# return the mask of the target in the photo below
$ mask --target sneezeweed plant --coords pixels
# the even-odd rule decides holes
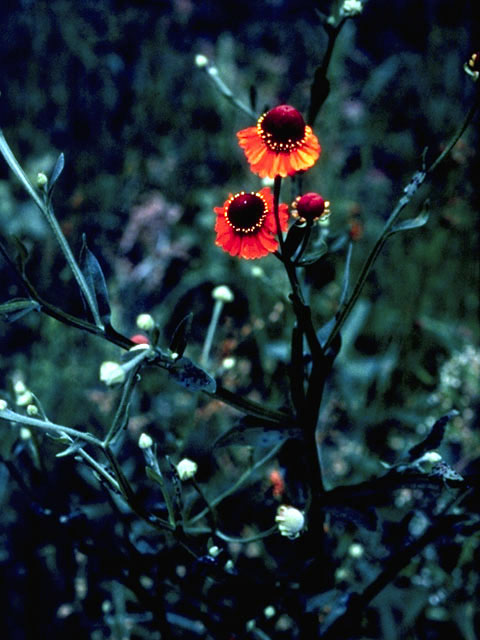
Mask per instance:
[[[401,194],[351,286],[351,241],[346,249],[344,276],[337,310],[325,325],[317,327],[306,286],[305,267],[321,268],[332,246],[325,243],[312,252],[310,242],[330,214],[330,203],[317,191],[300,192],[290,206],[281,201],[282,181],[307,175],[313,182],[321,145],[312,127],[328,94],[327,75],[333,48],[345,21],[360,14],[363,4],[357,0],[343,1],[337,15],[323,20],[329,45],[312,81],[307,123],[299,110],[288,104],[279,104],[258,117],[235,96],[206,57],[198,54],[194,63],[208,75],[224,97],[256,123],[237,132],[237,140],[255,177],[272,179],[274,186],[236,192],[215,208],[215,244],[234,259],[276,259],[286,275],[293,314],[288,368],[289,390],[278,408],[223,387],[221,376],[213,377],[210,353],[222,310],[236,299],[231,289],[223,284],[212,289],[213,311],[198,364],[186,355],[192,319],[190,314],[179,323],[168,345],[163,345],[157,320],[146,312],[137,316],[136,327],[144,333],[126,336],[113,327],[107,284],[99,264],[84,238],[81,256],[77,262],[53,211],[53,191],[64,165],[61,154],[50,176],[40,173],[33,187],[0,131],[0,152],[50,225],[86,303],[83,318],[52,305],[40,295],[30,277],[24,251],[14,258],[6,243],[0,243],[0,253],[20,283],[24,295],[0,306],[0,313],[8,320],[16,320],[34,310],[76,330],[90,333],[125,350],[125,357],[97,363],[100,380],[107,386],[122,389],[113,421],[101,436],[50,421],[34,391],[18,380],[8,398],[0,398],[0,418],[12,427],[27,429],[36,456],[39,444],[36,434],[48,435],[62,457],[71,457],[91,470],[119,512],[119,521],[124,524],[127,507],[135,524],[120,543],[128,548],[138,527],[138,549],[147,548],[148,564],[140,592],[149,606],[151,629],[168,638],[177,624],[176,637],[183,637],[183,628],[211,638],[283,638],[281,625],[273,625],[279,606],[289,619],[291,638],[347,638],[352,626],[361,628],[361,614],[370,603],[428,545],[447,535],[469,534],[473,519],[478,531],[478,516],[468,511],[466,499],[475,489],[447,465],[438,453],[447,425],[458,413],[444,406],[424,438],[373,479],[330,489],[324,481],[318,425],[324,389],[341,346],[341,335],[383,246],[392,235],[424,226],[428,220],[426,212],[399,222],[400,215],[423,184],[458,141],[479,107],[479,93],[453,139],[432,162],[423,161]],[[121,449],[129,435],[125,436],[132,399],[145,369],[162,370],[173,384],[241,411],[243,417],[212,444],[215,448],[244,446],[249,460],[238,478],[220,490],[204,470],[201,458],[191,459],[179,449],[168,453],[144,430],[135,439],[147,480],[161,498],[161,507],[148,505],[122,465]],[[435,503],[423,526],[414,528],[406,515],[383,568],[369,567],[366,584],[341,586],[347,571],[334,570],[331,522],[341,512],[369,533],[379,528],[374,509],[394,504],[394,495],[406,490],[421,494],[414,508],[426,511]],[[238,524],[238,536],[225,532],[221,507],[263,474],[273,498],[265,503],[262,521],[249,528]],[[236,562],[241,545],[248,545],[253,556],[271,556],[256,576]],[[152,557],[167,564],[173,552],[185,563],[162,581]],[[365,546],[353,541],[346,554],[346,562],[365,560]],[[476,81],[478,77],[477,58],[473,55],[465,70]],[[223,358],[223,370],[230,371],[236,367],[235,358]],[[177,603],[188,598],[187,613],[180,615]],[[264,465],[275,459],[274,469],[269,474]],[[264,452],[256,458],[249,455],[257,449]],[[279,599],[277,583],[282,583],[283,594]],[[147,531],[159,535],[146,541]],[[151,539],[158,546],[150,554]],[[301,191],[299,179],[293,187]]]

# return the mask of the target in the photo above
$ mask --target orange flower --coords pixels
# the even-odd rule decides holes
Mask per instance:
[[[277,230],[274,210],[273,195],[267,186],[258,192],[247,193],[243,191],[234,195],[230,195],[221,208],[215,206],[214,210],[217,215],[215,230],[217,234],[216,243],[231,255],[247,259],[253,259],[263,257],[276,250],[279,245],[275,236]],[[288,219],[288,207],[284,204],[279,204],[279,214],[281,230],[286,232]]]
[[[313,166],[320,155],[321,149],[320,145],[310,126],[306,125],[302,116],[298,110],[288,105],[280,105],[263,114],[259,119],[255,127],[249,127],[238,132],[237,136],[240,146],[244,151],[252,171],[262,177],[274,178],[278,176],[285,177],[301,170],[305,170]]]

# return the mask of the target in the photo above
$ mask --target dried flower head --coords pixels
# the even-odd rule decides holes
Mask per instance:
[[[276,250],[279,245],[275,236],[277,230],[274,211],[273,195],[267,186],[258,192],[247,193],[243,191],[229,197],[224,203],[222,207],[215,207],[214,210],[217,215],[215,230],[217,234],[216,244],[232,255],[247,259],[253,259],[263,257]],[[281,231],[287,231],[288,207],[284,204],[279,204],[279,211]]]
[[[263,178],[274,178],[278,176],[284,177],[293,175],[298,171],[309,169],[314,165],[320,155],[321,149],[320,145],[310,126],[306,125],[302,115],[298,110],[289,105],[280,105],[265,113],[259,118],[255,127],[250,127],[242,130],[237,133],[239,145],[243,149],[252,171]]]

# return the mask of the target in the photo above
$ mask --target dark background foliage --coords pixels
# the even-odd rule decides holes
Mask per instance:
[[[272,256],[255,264],[234,260],[214,246],[212,206],[220,206],[231,191],[259,188],[236,144],[235,132],[252,123],[224,100],[194,62],[196,53],[206,54],[245,103],[255,94],[257,112],[283,101],[307,110],[311,78],[327,43],[315,10],[330,12],[332,3],[285,0],[236,3],[182,0],[140,2],[4,1],[0,18],[0,127],[29,175],[50,170],[62,150],[67,164],[55,191],[55,209],[64,232],[78,255],[83,232],[105,271],[112,300],[114,324],[127,335],[136,334],[135,319],[140,312],[151,312],[163,328],[166,347],[178,322],[191,310],[194,315],[189,355],[198,359],[212,311],[211,289],[228,283],[236,298],[224,311],[212,354],[212,369],[231,389],[278,407],[289,403],[286,364],[292,319],[284,276]],[[379,460],[391,462],[424,435],[435,419],[455,407],[461,412],[450,426],[440,453],[460,473],[478,475],[478,427],[480,356],[478,348],[478,134],[472,126],[409,208],[412,218],[429,198],[430,219],[426,227],[390,239],[345,330],[343,348],[329,382],[321,417],[325,472],[329,487],[361,481],[381,471]],[[9,612],[2,631],[6,639],[121,637],[115,612],[130,615],[129,638],[142,638],[168,623],[141,617],[164,598],[182,619],[202,620],[214,638],[222,638],[233,608],[239,626],[256,617],[273,638],[296,637],[304,608],[317,612],[312,593],[292,595],[299,550],[280,537],[233,551],[243,583],[204,586],[205,567],[133,522],[130,513],[117,514],[90,474],[71,458],[54,459],[58,448],[42,438],[40,460],[35,460],[29,444],[16,438],[8,466],[0,464],[0,583],[8,587],[1,608]],[[340,248],[306,276],[318,325],[332,317],[339,299],[347,234],[355,235],[352,270],[355,274],[405,185],[420,166],[424,147],[431,159],[439,153],[463,118],[474,90],[461,68],[480,41],[472,0],[369,1],[361,17],[348,22],[338,41],[329,74],[332,91],[314,127],[324,149],[318,165],[303,178],[302,191],[317,190],[332,202],[331,232]],[[100,362],[120,357],[118,349],[32,313],[13,324],[0,324],[0,385],[3,397],[11,398],[12,380],[20,376],[42,401],[51,420],[103,434],[118,398],[97,381]],[[352,637],[438,639],[445,633],[471,640],[476,628],[478,537],[446,540],[420,557],[369,609],[365,637],[352,631]],[[248,450],[211,451],[214,439],[234,423],[236,412],[173,386],[157,371],[146,371],[136,396],[121,461],[146,504],[164,508],[145,476],[136,441],[141,430],[150,432],[162,452],[199,461],[199,478],[214,496],[232,483],[245,466]],[[43,296],[73,314],[82,314],[81,299],[45,222],[2,163],[0,167],[0,227],[2,236],[18,235],[30,250],[29,274]],[[331,516],[331,574],[319,576],[316,591],[368,583],[396,543],[395,524],[429,497],[402,493],[378,512],[381,522],[373,534],[366,523]],[[281,458],[221,506],[222,527],[234,536],[269,528],[277,503],[267,476]],[[18,294],[18,286],[5,264],[0,262],[1,302]],[[264,621],[262,611],[270,604],[285,615]],[[174,638],[201,637],[204,632],[179,628]],[[301,185],[285,186],[283,200],[292,201]],[[201,584],[207,606],[201,615],[195,606]],[[221,369],[224,357],[236,358],[233,370]],[[353,557],[351,543],[362,543],[363,557]]]

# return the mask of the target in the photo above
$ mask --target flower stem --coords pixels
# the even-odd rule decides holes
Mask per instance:
[[[206,337],[204,343],[200,360],[200,364],[204,367],[208,367],[209,356],[214,336],[220,315],[224,305],[224,302],[221,300],[216,300],[214,306],[211,318]]]

